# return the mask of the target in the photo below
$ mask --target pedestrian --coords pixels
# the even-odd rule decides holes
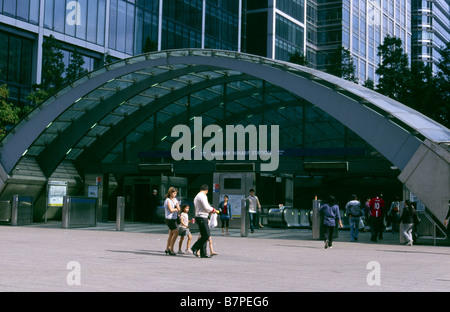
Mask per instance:
[[[339,207],[337,204],[334,196],[330,195],[328,199],[328,202],[321,206],[320,212],[324,217],[324,237],[325,249],[332,248],[334,230],[336,225],[336,221],[338,221],[341,228],[343,227],[340,215]]]
[[[448,222],[449,217],[450,219],[450,203],[449,205],[449,209],[444,221],[444,224],[447,228]]]
[[[249,217],[250,223],[251,233],[254,233],[255,225],[257,223],[262,227],[259,223],[259,213],[261,213],[261,206],[259,200],[257,196],[255,196],[255,192],[253,188],[249,190],[249,195],[246,200],[249,213]]]
[[[178,212],[180,211],[180,207],[177,198],[176,200],[177,190],[175,187],[170,187],[166,195],[166,199],[164,203],[165,213],[165,219],[166,223],[169,228],[169,236],[167,241],[167,245],[165,253],[171,255],[177,255],[174,251],[174,245],[178,235],[178,225],[177,221],[178,217]]]
[[[364,232],[366,232],[370,231],[370,197],[367,197],[364,206],[364,219],[365,223]]]
[[[450,200],[449,202],[449,209],[444,221],[444,225],[447,229],[447,236],[450,236],[450,227],[448,227],[448,220],[450,217]]]
[[[350,232],[350,241],[353,242],[358,240],[358,236],[361,217],[363,216],[363,211],[361,208],[361,204],[356,195],[352,193],[351,200],[346,204],[345,211],[349,218]]]
[[[215,213],[216,211],[208,202],[207,194],[208,192],[208,185],[202,185],[201,189],[194,199],[195,213],[195,221],[198,225],[200,233],[200,236],[197,240],[192,247],[192,251],[194,255],[198,257],[197,251],[200,251],[200,258],[209,258],[206,253],[206,244],[210,237],[210,232],[208,222],[208,215],[211,213]]]
[[[408,200],[406,200],[404,204],[404,206],[402,214],[400,218],[402,233],[403,236],[407,241],[406,245],[411,246],[413,245],[413,232],[414,222],[416,218],[415,216],[416,212],[412,203]]]
[[[154,222],[155,214],[159,201],[156,188],[154,189],[151,196],[150,197],[150,203],[149,220],[152,224]]]
[[[190,232],[189,225],[192,221],[190,220],[188,214],[190,206],[186,204],[183,204],[181,208],[180,220],[179,233],[180,238],[179,243],[179,248],[178,252],[179,254],[183,254],[187,252],[189,252],[190,248],[189,247],[191,242],[192,236]],[[182,245],[183,241],[185,236],[187,236],[187,241],[186,250],[184,253],[182,250]]]
[[[371,237],[371,241],[377,242],[377,238],[382,239],[383,237],[383,228],[384,224],[383,221],[384,213],[384,209],[385,203],[381,195],[376,197],[375,197],[370,200],[369,205],[371,210],[370,215]]]
[[[399,232],[399,228],[400,208],[400,203],[399,196],[395,196],[395,200],[391,203],[390,211],[389,209],[388,215],[391,216],[392,233],[395,234]]]
[[[222,230],[222,235],[229,235],[229,225],[231,219],[232,221],[232,216],[231,205],[228,200],[230,200],[229,199],[228,195],[224,195],[224,200],[220,202],[218,207]]]

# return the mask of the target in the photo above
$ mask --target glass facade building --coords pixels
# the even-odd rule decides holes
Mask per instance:
[[[440,60],[440,50],[450,38],[449,14],[449,0],[309,0],[101,0],[0,0],[0,38],[7,48],[0,51],[0,83],[8,83],[11,101],[24,102],[33,85],[41,82],[43,43],[51,34],[61,43],[64,63],[68,66],[71,54],[76,51],[82,55],[85,69],[91,71],[104,64],[105,58],[120,59],[150,51],[185,48],[211,48],[246,52],[281,60],[288,60],[292,54],[299,52],[305,56],[309,67],[326,71],[333,54],[340,45],[351,51],[355,67],[355,74],[361,84],[369,78],[377,83],[375,68],[380,61],[376,49],[386,35],[398,36],[404,44],[404,49],[411,57],[411,61],[424,61],[434,65]]]
[[[412,62],[424,62],[430,66],[432,66],[433,72],[437,71],[436,63],[440,62],[441,56],[440,51],[450,39],[450,0],[437,0],[433,1],[421,0],[412,0]]]
[[[7,83],[10,90],[10,100],[17,102],[25,102],[26,95],[31,91],[31,85],[41,83],[42,61],[43,56],[42,43],[51,35],[61,42],[64,62],[67,67],[72,53],[76,51],[81,54],[84,60],[84,68],[91,71],[103,64],[106,56],[116,59],[121,59],[155,50],[185,48],[214,48],[237,51],[242,50],[244,14],[245,0],[85,0],[0,0],[0,39],[7,44],[8,49],[2,49],[0,63],[0,83]]]
[[[288,60],[291,54],[297,50],[304,54],[310,67],[326,71],[332,56],[340,45],[350,51],[354,61],[356,76],[361,84],[369,78],[376,82],[375,68],[380,61],[377,55],[377,48],[382,42],[384,37],[388,35],[401,37],[406,53],[411,53],[411,0],[341,0],[333,1],[325,0],[297,1],[273,0],[265,1],[249,0],[248,15],[248,28],[259,28],[251,23],[251,15],[259,16],[260,20],[265,13],[267,17],[267,36],[268,48],[266,54],[260,54],[264,49],[254,49],[252,42],[248,41],[247,50],[257,52],[261,55],[283,60]],[[251,7],[252,2],[258,3]]]
[[[305,26],[306,6],[304,0],[282,0],[274,1],[268,0],[264,1],[258,0],[247,0],[247,40],[246,51],[250,53],[281,60],[288,60],[293,53],[298,52],[304,55],[305,47]]]

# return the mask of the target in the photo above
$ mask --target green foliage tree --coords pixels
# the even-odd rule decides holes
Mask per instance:
[[[143,53],[154,52],[152,51],[157,51],[158,47],[158,43],[150,39],[151,38],[147,35],[144,45],[143,49]]]
[[[6,135],[7,127],[13,125],[17,123],[19,119],[20,108],[16,107],[11,103],[7,103],[9,95],[9,91],[6,84],[0,86],[0,140]]]
[[[85,62],[81,54],[76,50],[75,51],[71,53],[70,63],[69,64],[66,69],[66,80],[65,78],[66,83],[69,83],[79,78],[84,75],[88,72],[83,66]]]
[[[413,62],[410,68],[408,65],[408,58],[407,54],[403,52],[401,39],[387,36],[384,40],[383,44],[378,47],[378,55],[381,56],[382,62],[377,68],[376,73],[380,76],[379,83],[376,90],[381,93],[398,101],[420,112],[445,126],[449,127],[450,109],[450,43],[445,47],[441,53],[442,57],[438,65],[439,71],[437,75],[433,75],[432,68],[426,65],[422,62]]]
[[[372,90],[376,89],[375,88],[375,85],[373,80],[369,78],[368,78],[363,85],[363,86]]]
[[[381,58],[381,64],[378,64],[376,71],[380,78],[377,87],[378,92],[401,102],[405,102],[407,95],[407,85],[411,75],[409,67],[408,57],[402,47],[402,42],[400,38],[392,37],[388,35],[383,42],[378,48],[378,54]]]
[[[45,90],[50,93],[61,88],[64,83],[64,77],[65,65],[63,59],[64,56],[61,50],[62,46],[51,34],[43,43],[43,51],[42,74],[42,82],[39,89]]]
[[[298,50],[297,49],[294,53],[290,54],[289,62],[300,65],[307,66],[308,64],[306,58],[303,53],[302,53]]]
[[[438,120],[442,120],[441,122],[449,128],[450,128],[450,42],[448,42],[445,47],[442,48],[441,53],[441,57],[440,61],[437,66],[438,66],[439,70],[436,81],[437,83],[437,88],[441,102],[439,109],[436,113],[438,116]]]
[[[343,46],[339,46],[334,53],[331,54],[330,59],[330,64],[327,68],[327,72],[331,74],[344,79],[350,81],[357,83],[359,81],[355,75],[355,67],[352,56],[351,57],[351,52],[344,47]]]

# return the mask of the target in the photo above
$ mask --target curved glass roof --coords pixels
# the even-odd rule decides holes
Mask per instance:
[[[294,83],[298,79],[298,85],[307,81],[319,86],[325,93],[329,90],[370,111],[373,116],[381,116],[391,124],[419,140],[427,139],[441,144],[450,143],[450,130],[408,107],[368,89],[322,72],[293,64],[241,53],[227,51],[190,49],[155,52],[134,57],[111,64],[90,73],[64,88],[43,103],[18,124],[2,142],[2,162],[7,172],[13,169],[21,157],[34,157],[46,176],[50,176],[57,166],[64,160],[92,163],[139,162],[138,153],[148,151],[169,151],[175,139],[169,136],[173,125],[182,124],[193,125],[192,117],[201,116],[204,124],[280,125],[280,148],[284,149],[347,148],[360,148],[374,150],[352,130],[342,124],[346,114],[337,113],[333,115],[317,106],[307,89],[298,91]],[[294,79],[288,79],[277,72],[290,75]],[[316,97],[322,95],[314,92]]]

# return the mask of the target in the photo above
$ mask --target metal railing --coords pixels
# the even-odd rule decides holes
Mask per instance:
[[[447,237],[446,231],[440,227],[436,221],[424,210],[419,210],[415,212],[420,216],[421,222],[416,226],[416,230],[420,239],[432,239],[434,242],[434,246],[436,246],[436,240],[445,240]],[[441,236],[438,236],[438,232],[440,232]]]

